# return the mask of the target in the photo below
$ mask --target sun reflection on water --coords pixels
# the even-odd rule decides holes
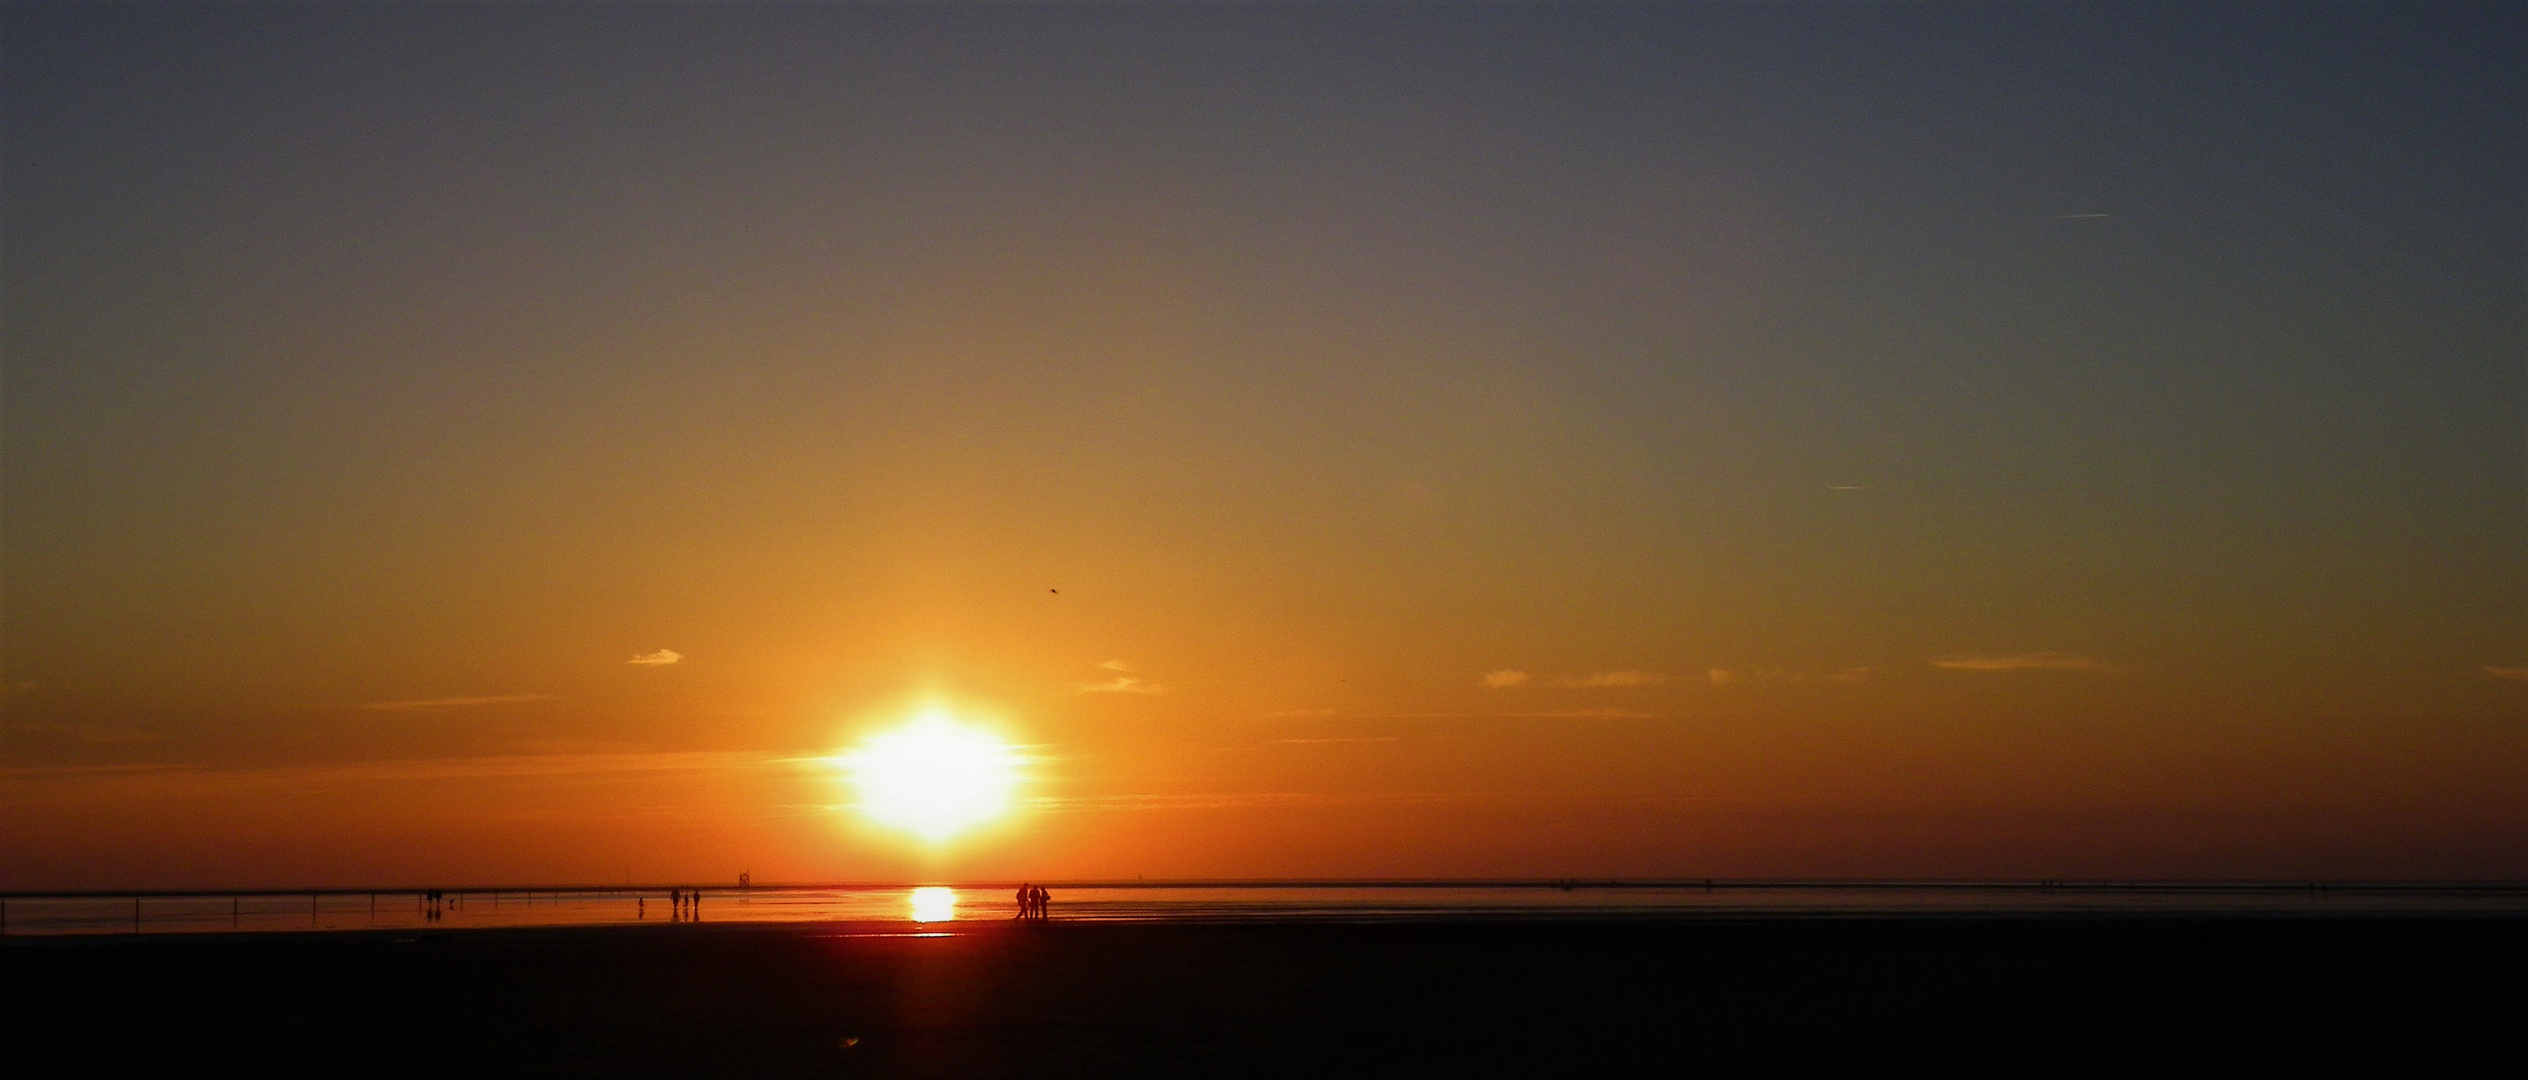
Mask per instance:
[[[917,922],[933,922],[950,921],[955,918],[956,893],[951,887],[920,887],[912,890],[909,896],[910,919]]]

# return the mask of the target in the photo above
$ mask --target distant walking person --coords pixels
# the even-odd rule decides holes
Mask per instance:
[[[1049,919],[1049,892],[1040,886],[1034,889],[1034,905],[1036,916],[1039,920]]]
[[[1033,885],[1022,883],[1015,895],[1016,909],[1015,919],[1024,920],[1030,917],[1033,898]]]

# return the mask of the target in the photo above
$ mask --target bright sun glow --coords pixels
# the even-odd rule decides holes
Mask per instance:
[[[1007,743],[987,732],[959,724],[942,713],[928,711],[903,728],[869,737],[860,747],[839,759],[861,792],[860,809],[873,820],[909,831],[935,843],[1004,812],[1017,778],[1017,758]]]
[[[921,922],[953,921],[955,917],[956,894],[953,889],[945,887],[920,887],[912,890],[910,896],[910,917],[912,921]]]

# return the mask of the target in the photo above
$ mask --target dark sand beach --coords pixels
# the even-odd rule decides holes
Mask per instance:
[[[7,939],[0,954],[17,995],[9,1039],[48,1076],[128,1065],[188,1069],[243,1065],[272,1074],[910,1076],[1304,1075],[1449,1071],[1554,1075],[1604,1067],[1661,1073],[1941,1063],[2015,1072],[2100,1067],[2430,1066],[2508,1042],[2528,950],[2528,918],[2475,916],[2241,917],[1940,917],[1384,923],[703,925],[424,932]]]

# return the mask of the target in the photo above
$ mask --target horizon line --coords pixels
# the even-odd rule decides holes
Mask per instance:
[[[1033,883],[1047,888],[1088,889],[1288,888],[1293,889],[1376,888],[1413,889],[1477,888],[1532,889],[1944,889],[2194,891],[2295,891],[2312,890],[2528,893],[2528,879],[2098,878],[1776,878],[1560,876],[1532,878],[1233,878],[1024,880],[1017,878],[961,881],[926,880],[714,883],[685,880],[607,884],[536,883],[208,888],[0,890],[0,900],[295,896],[410,895],[431,892],[468,895],[524,893],[628,894],[680,890],[731,892],[882,891],[922,888],[998,889]]]

